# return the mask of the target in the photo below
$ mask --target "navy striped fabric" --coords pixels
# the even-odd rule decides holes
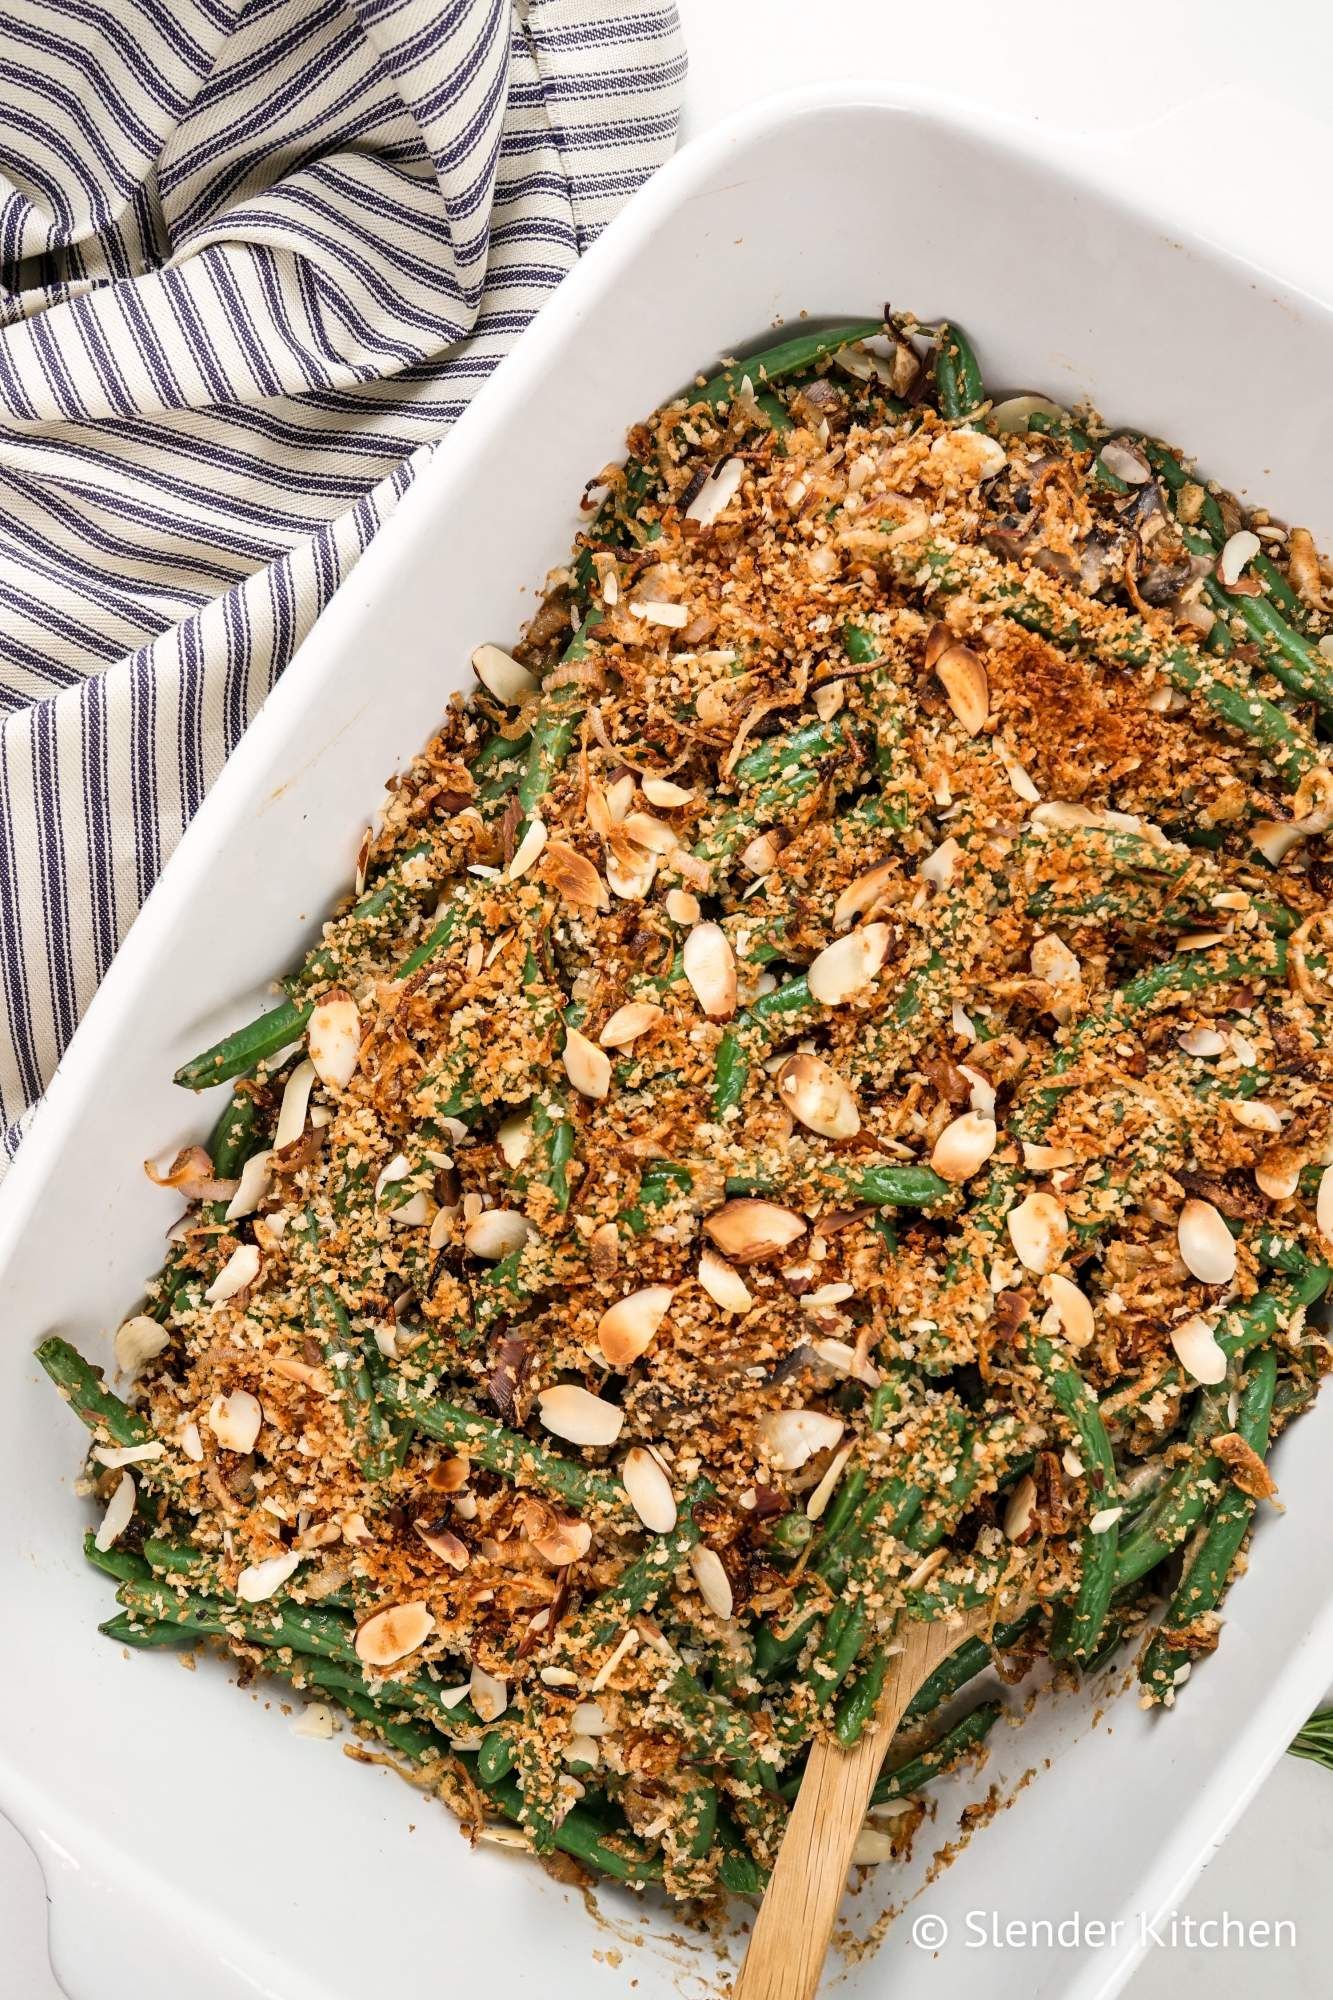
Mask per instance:
[[[429,452],[593,236],[673,146],[685,63],[674,6],[633,0],[10,0],[0,13],[0,999],[0,1168],[161,865],[277,676]]]

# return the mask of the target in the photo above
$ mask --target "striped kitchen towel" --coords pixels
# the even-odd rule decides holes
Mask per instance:
[[[0,995],[0,1171],[134,914],[218,770],[317,616],[431,450],[579,253],[673,146],[685,64],[674,7],[659,0],[9,0],[0,15]]]

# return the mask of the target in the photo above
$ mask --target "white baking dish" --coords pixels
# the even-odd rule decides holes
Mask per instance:
[[[166,1207],[136,1162],[199,1133],[211,1110],[171,1087],[178,1061],[234,1022],[349,878],[359,834],[385,779],[428,736],[476,641],[513,635],[545,569],[566,554],[582,480],[618,450],[625,426],[715,356],[800,315],[862,313],[889,297],[924,314],[954,313],[976,336],[991,385],[1080,397],[1188,443],[1210,468],[1329,538],[1327,414],[1291,388],[1324,380],[1333,361],[1333,318],[1215,250],[1177,240],[1041,155],[1028,135],[933,100],[847,85],[760,107],[696,144],[656,178],[562,288],[343,588],[221,777],[110,971],[0,1199],[0,1281],[6,1339],[0,1434],[5,1526],[0,1561],[0,1803],[31,1839],[47,1875],[55,1966],[74,2000],[361,1999],[383,1989],[404,2000],[448,1990],[581,1994],[596,1950],[624,1952],[610,1987],[652,1999],[713,1976],[713,1960],[628,1899],[602,1898],[613,1930],[596,1927],[578,1898],[506,1853],[467,1853],[450,1816],[394,1779],[292,1735],[272,1689],[242,1697],[216,1664],[187,1675],[173,1658],[123,1658],[95,1633],[110,1593],[78,1553],[85,1508],[70,1492],[80,1435],[30,1359],[35,1340],[60,1328],[96,1357],[160,1253]],[[1087,1703],[1053,1702],[997,1740],[984,1781],[940,1787],[938,1837],[950,1835],[965,1797],[1053,1763],[913,1908],[943,1917],[954,1939],[938,1956],[912,1948],[906,1919],[848,1987],[892,1982],[895,1994],[1106,1995],[1119,1986],[1144,1941],[1138,1921],[1172,1905],[1322,1688],[1333,1651],[1333,1557],[1325,1523],[1332,1492],[1325,1411],[1300,1424],[1280,1452],[1286,1516],[1263,1524],[1254,1565],[1230,1603],[1226,1641],[1171,1718],[1143,1716],[1130,1695],[1095,1722]],[[1123,1920],[1105,1947],[984,1951],[966,1942],[966,1911]],[[932,1841],[908,1870],[884,1872],[859,1905],[917,1894]]]

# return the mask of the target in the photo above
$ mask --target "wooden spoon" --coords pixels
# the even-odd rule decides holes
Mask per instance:
[[[813,2000],[857,1841],[889,1745],[910,1699],[943,1659],[971,1636],[988,1631],[994,1615],[991,1605],[982,1605],[951,1622],[901,1621],[894,1633],[903,1649],[890,1657],[878,1709],[853,1749],[845,1749],[827,1734],[814,1741],[776,1863],[754,1925],[733,2000]]]

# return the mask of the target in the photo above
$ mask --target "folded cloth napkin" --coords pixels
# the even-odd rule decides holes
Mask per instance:
[[[0,999],[0,1171],[119,942],[183,829],[259,704],[420,464],[589,241],[673,146],[685,64],[674,7],[651,0],[10,0],[0,15]]]

